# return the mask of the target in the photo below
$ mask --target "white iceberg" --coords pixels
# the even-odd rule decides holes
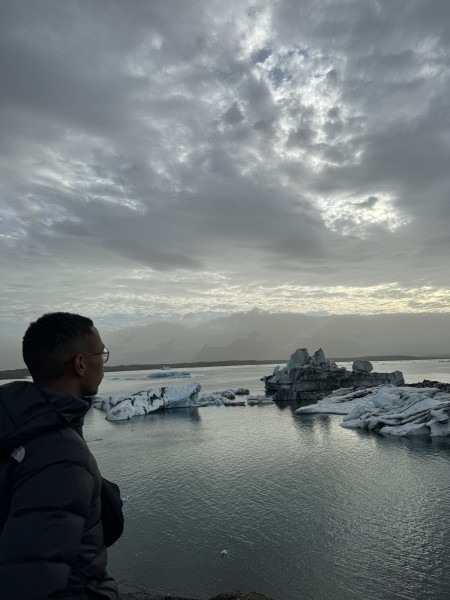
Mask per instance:
[[[112,395],[107,397],[96,396],[93,400],[93,406],[107,413],[105,418],[111,421],[131,419],[135,416],[145,415],[166,408],[181,408],[197,406],[197,399],[201,386],[197,383],[193,383],[180,386],[170,386],[159,388],[154,388],[129,394]]]
[[[441,390],[433,387],[418,387],[382,385],[371,388],[360,389],[350,392],[345,389],[337,390],[330,395],[314,404],[298,408],[295,413],[332,413],[345,415],[341,426],[348,428],[359,428],[384,434],[400,436],[426,435],[435,436],[450,436],[450,393]]]

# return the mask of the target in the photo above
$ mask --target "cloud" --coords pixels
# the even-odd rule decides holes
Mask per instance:
[[[140,1],[99,3],[23,2],[1,2],[0,45],[0,207],[1,327],[15,320],[20,328],[27,319],[52,308],[74,309],[108,320],[176,319],[185,313],[231,313],[256,306],[274,311],[365,312],[447,311],[448,287],[450,159],[448,95],[450,91],[448,4],[442,0],[409,3],[332,1],[328,0],[229,2]],[[410,290],[422,290],[412,299]]]

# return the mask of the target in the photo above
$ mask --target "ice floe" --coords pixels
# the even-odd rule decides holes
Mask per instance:
[[[205,406],[214,405],[218,406],[223,405],[229,406],[234,405],[238,406],[245,405],[245,402],[238,402],[234,403],[230,401],[233,401],[237,395],[249,395],[249,389],[241,387],[237,388],[231,388],[221,391],[210,392],[202,395],[197,402],[198,406]]]
[[[170,386],[145,390],[129,394],[112,395],[107,397],[96,396],[93,400],[93,406],[105,412],[107,420],[112,421],[131,419],[135,416],[145,415],[166,408],[182,408],[186,407],[197,406],[197,402],[198,394],[201,388],[200,384],[196,383],[192,383],[180,386]]]
[[[433,387],[421,387],[382,385],[374,387],[352,390],[340,389],[315,404],[301,407],[294,412],[299,413],[332,413],[345,415],[341,426],[348,428],[359,428],[384,434],[400,436],[422,435],[439,436],[450,436],[450,393]]]
[[[272,397],[265,396],[261,395],[256,395],[258,396],[248,396],[247,400],[247,404],[250,406],[255,405],[265,405],[274,404]]]
[[[149,414],[162,409],[171,408],[202,407],[214,405],[219,406],[245,406],[246,402],[235,400],[236,396],[249,395],[249,389],[241,387],[199,395],[201,387],[197,382],[178,386],[174,385],[164,387],[152,388],[129,394],[119,394],[108,396],[96,396],[92,399],[94,407],[106,412],[106,419],[110,421],[126,420],[138,416]],[[273,404],[272,399],[262,396],[249,396],[247,404]]]
[[[207,406],[215,405],[216,406],[222,406],[226,398],[222,395],[215,393],[210,394],[205,394],[200,397],[197,401],[197,405],[202,407]]]
[[[186,371],[179,371],[164,370],[160,371],[157,371],[153,373],[147,374],[147,378],[151,379],[172,378],[187,378],[192,377],[190,373]]]

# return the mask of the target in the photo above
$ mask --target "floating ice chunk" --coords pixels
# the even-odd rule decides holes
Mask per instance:
[[[418,387],[382,385],[370,388],[365,388],[346,393],[339,390],[315,404],[299,408],[295,413],[333,413],[345,415],[341,426],[348,428],[359,428],[384,434],[400,436],[425,435],[436,436],[450,436],[450,393],[442,391],[436,388],[422,388]]]
[[[263,405],[274,404],[273,399],[270,397],[259,395],[255,396],[249,396],[247,399],[247,404],[251,406],[252,405]]]
[[[166,378],[187,378],[191,377],[191,373],[184,371],[176,371],[162,370],[164,371],[160,371],[148,374],[147,378],[153,379]]]
[[[197,404],[199,406],[207,406],[211,405],[222,406],[224,403],[225,398],[223,396],[216,394],[205,394],[198,399]]]
[[[97,407],[106,412],[106,420],[123,420],[130,419],[135,416],[139,416],[148,414],[164,408],[176,408],[196,406],[196,402],[201,386],[197,383],[193,383],[180,386],[170,386],[145,390],[130,394],[123,394],[106,397],[101,400],[97,396],[95,400]]]
[[[236,395],[245,395],[249,394],[249,390],[246,388],[239,387],[241,388],[222,390],[224,391],[217,391],[205,394],[198,399],[197,404],[200,406],[218,405],[223,405],[225,404],[230,405],[229,401],[235,399]]]
[[[250,392],[248,388],[240,387],[233,390],[236,395],[248,395]]]
[[[430,431],[428,427],[424,424],[417,424],[411,423],[407,424],[395,426],[385,426],[378,430],[382,435],[406,436],[429,435]]]
[[[180,386],[169,386],[165,388],[162,388],[163,392],[164,407],[167,408],[189,407],[195,405],[197,400],[197,396],[201,388],[200,384],[196,383],[188,384]]]
[[[226,389],[228,390],[221,391],[217,391],[210,393],[215,396],[220,396],[229,400],[231,400],[235,399],[235,394],[234,390],[230,389]]]

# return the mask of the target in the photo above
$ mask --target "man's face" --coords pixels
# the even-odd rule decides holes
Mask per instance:
[[[84,355],[85,367],[85,372],[81,383],[83,396],[92,396],[97,394],[99,386],[103,378],[104,372],[104,365],[103,358],[101,354],[105,349],[105,346],[96,327],[92,327],[92,334],[86,341],[86,350]]]

